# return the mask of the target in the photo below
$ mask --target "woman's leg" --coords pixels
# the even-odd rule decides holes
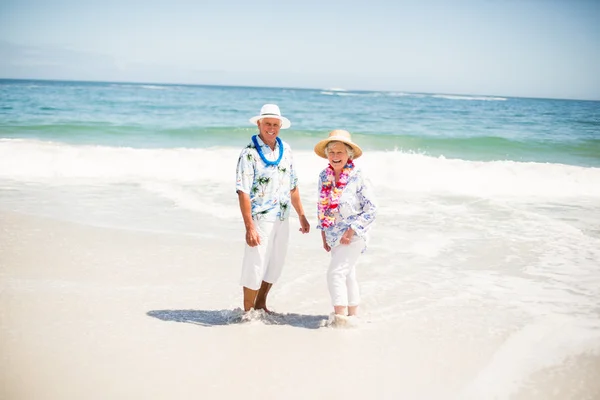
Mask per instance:
[[[345,282],[346,280],[343,261],[335,247],[332,251],[332,256],[327,274],[328,287],[335,314],[346,315],[347,299],[347,291]]]
[[[358,282],[356,278],[356,262],[350,266],[350,270],[348,274],[346,279],[346,283],[348,294],[348,315],[353,316],[357,315],[357,311],[360,300],[360,294]],[[357,261],[360,254],[359,252],[356,261]]]
[[[364,246],[364,240],[357,237],[354,241],[347,245],[337,245],[331,251],[332,256],[327,275],[328,286],[335,314],[348,315],[349,311],[347,308],[349,305],[354,307],[353,314],[349,315],[354,315],[360,299],[355,274],[355,266],[359,256]]]

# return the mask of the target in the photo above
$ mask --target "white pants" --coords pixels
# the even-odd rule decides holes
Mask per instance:
[[[289,233],[289,219],[284,221],[277,220],[275,221],[254,220],[253,223],[259,235],[261,244],[252,248],[246,244],[245,248],[240,285],[253,290],[258,290],[263,280],[268,283],[275,283],[280,277],[283,267],[288,247]]]
[[[355,267],[359,257],[365,244],[363,239],[358,237],[354,237],[351,243],[347,245],[338,244],[331,249],[331,261],[328,269],[327,276],[328,286],[333,306],[357,306],[360,302],[360,297],[358,283],[356,279]]]

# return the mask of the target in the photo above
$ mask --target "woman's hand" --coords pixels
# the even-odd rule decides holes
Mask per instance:
[[[321,235],[322,239],[323,247],[327,253],[328,252],[331,250],[331,247],[327,244],[325,232],[324,230],[321,230]]]
[[[353,229],[349,228],[347,228],[349,229],[345,232],[340,240],[340,244],[342,244],[347,245],[351,243],[351,240],[355,233]]]

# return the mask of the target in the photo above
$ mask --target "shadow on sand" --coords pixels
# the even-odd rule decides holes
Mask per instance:
[[[259,321],[266,325],[287,325],[295,327],[310,329],[317,329],[324,326],[328,319],[327,315],[312,315],[272,313],[268,314],[261,310],[257,311],[253,310],[246,314],[240,308],[232,310],[153,310],[148,312],[147,315],[164,321],[179,322],[194,324],[209,327],[214,326],[247,323]]]

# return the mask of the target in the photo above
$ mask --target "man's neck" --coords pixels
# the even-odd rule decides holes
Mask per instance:
[[[277,135],[267,135],[269,134],[263,135],[262,132],[259,136],[263,142],[271,148],[271,150],[274,150],[275,148]]]

